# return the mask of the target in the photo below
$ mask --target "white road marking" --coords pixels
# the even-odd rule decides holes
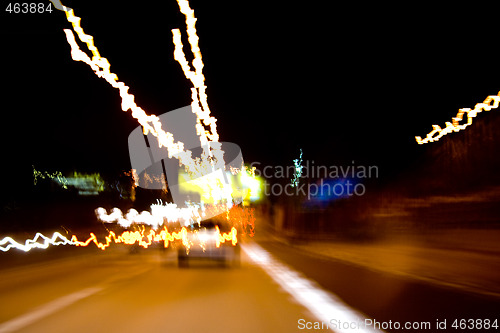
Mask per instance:
[[[0,333],[17,331],[33,323],[74,303],[82,299],[90,296],[102,290],[102,287],[91,287],[62,297],[41,306],[28,313],[19,316],[1,324],[0,325]]]
[[[356,323],[361,324],[346,328],[338,327],[334,329],[331,324],[327,326],[336,332],[349,333],[357,332],[362,333],[384,332],[363,325],[366,318],[364,315],[349,307],[339,299],[315,285],[315,283],[301,276],[290,268],[275,259],[266,251],[255,243],[243,245],[241,245],[243,251],[286,291],[293,296],[296,300],[310,311],[319,321],[329,324],[332,319],[338,320],[336,323]]]

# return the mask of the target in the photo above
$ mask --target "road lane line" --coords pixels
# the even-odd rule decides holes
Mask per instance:
[[[62,297],[36,308],[32,311],[19,316],[1,324],[0,325],[0,333],[17,331],[29,325],[70,305],[80,300],[90,296],[102,290],[104,287],[90,287]]]
[[[323,290],[312,281],[300,276],[300,274],[275,259],[266,251],[256,243],[251,244],[241,245],[242,250],[257,264],[275,281],[286,291],[294,297],[299,303],[305,307],[319,320],[323,323],[329,323],[328,327],[335,332],[348,333],[358,332],[363,333],[384,332],[361,324],[365,323],[366,316],[349,307],[338,298],[331,294]],[[338,321],[335,323],[357,323],[362,325],[355,325],[346,328],[338,327],[334,329],[330,322],[333,318]]]

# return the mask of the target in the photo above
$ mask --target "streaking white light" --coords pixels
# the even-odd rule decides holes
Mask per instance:
[[[0,251],[6,252],[12,248],[15,248],[27,252],[33,248],[37,248],[46,249],[50,245],[65,245],[67,244],[74,245],[73,241],[69,240],[58,232],[55,232],[50,238],[38,232],[33,239],[26,240],[24,245],[17,242],[11,237],[6,237],[0,240]],[[43,242],[39,243],[39,239],[43,239]],[[8,244],[5,246],[3,245]]]
[[[102,207],[97,208],[95,212],[98,219],[107,223],[117,223],[123,227],[126,228],[133,224],[142,224],[149,225],[156,229],[161,225],[168,223],[178,222],[185,226],[189,225],[193,222],[201,220],[203,213],[203,209],[200,215],[199,210],[200,206],[195,204],[187,204],[187,207],[183,208],[179,208],[176,204],[170,203],[163,204],[160,200],[157,204],[151,204],[151,212],[146,211],[138,212],[134,209],[130,209],[124,216],[122,211],[118,208],[113,208],[109,213]]]

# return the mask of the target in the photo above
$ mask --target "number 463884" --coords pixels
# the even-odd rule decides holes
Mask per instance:
[[[452,328],[457,329],[463,330],[467,329],[472,330],[490,330],[488,329],[497,330],[499,327],[497,319],[492,320],[488,319],[455,319],[452,325]]]
[[[5,11],[11,14],[13,13],[17,14],[20,13],[24,14],[29,13],[33,14],[36,13],[42,14],[43,13],[52,13],[53,9],[52,8],[52,3],[49,2],[48,4],[42,3],[8,3],[7,7],[6,7]]]

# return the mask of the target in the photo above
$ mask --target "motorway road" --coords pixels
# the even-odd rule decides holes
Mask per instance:
[[[365,318],[373,319],[380,322],[421,323],[427,322],[431,323],[431,330],[411,329],[415,332],[483,332],[500,331],[500,297],[480,295],[450,287],[430,284],[423,281],[371,270],[361,266],[324,257],[320,257],[300,251],[296,248],[284,246],[280,243],[270,241],[260,243],[262,247],[270,252],[281,261],[297,271],[303,272],[306,278],[316,281],[322,289],[330,291],[351,307],[364,314]],[[496,330],[492,328],[488,330],[468,329],[462,330],[451,327],[455,319],[484,319],[497,320],[499,326]],[[446,329],[436,329],[437,320],[441,323],[446,320]],[[387,333],[401,331],[396,329],[386,329]]]
[[[29,332],[226,332],[296,332],[298,318],[309,318],[305,309],[292,301],[289,295],[281,290],[262,269],[252,264],[244,254],[240,268],[225,268],[211,262],[195,262],[188,268],[179,269],[174,251],[163,253],[157,249],[147,249],[131,255],[125,248],[75,257],[66,258],[50,262],[3,270],[0,285],[1,304],[0,319],[0,332],[14,331]]]
[[[304,323],[337,318],[354,318],[345,313],[354,314],[360,320],[371,318],[380,321],[430,321],[433,327],[425,332],[459,331],[450,328],[452,318],[500,318],[500,301],[494,298],[480,297],[383,274],[340,262],[313,257],[275,241],[265,240],[258,245],[254,241],[243,244],[241,267],[223,267],[211,262],[197,262],[187,268],[178,268],[175,252],[147,249],[131,255],[126,247],[115,246],[104,252],[83,248],[76,249],[83,255],[61,257],[57,259],[1,269],[0,286],[0,332],[247,332],[327,332],[329,327],[316,330],[300,329],[298,323],[301,318]],[[447,318],[447,330],[435,330],[435,321]],[[303,292],[310,287],[326,290],[320,295]],[[333,303],[321,303],[323,296],[332,298]],[[318,306],[328,310],[322,316]],[[260,260],[271,253],[273,259]],[[361,332],[349,328],[346,332]],[[417,328],[414,332],[425,331]],[[58,251],[66,250],[61,246]]]

